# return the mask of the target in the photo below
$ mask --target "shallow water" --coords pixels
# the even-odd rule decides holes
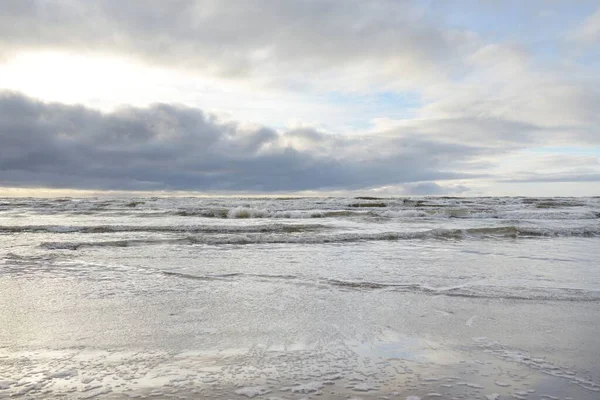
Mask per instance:
[[[197,198],[90,199],[0,199],[0,396],[88,398],[148,397],[153,398],[300,398],[317,394],[322,398],[366,398],[418,396],[424,398],[600,399],[600,272],[600,198],[424,198],[402,199],[306,198],[295,199]]]

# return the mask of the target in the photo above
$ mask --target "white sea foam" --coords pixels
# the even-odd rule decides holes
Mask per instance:
[[[252,387],[246,387],[239,389],[236,390],[235,393],[242,395],[249,398],[252,398],[270,393],[270,390],[267,389],[261,386],[256,386]]]
[[[395,218],[408,218],[427,217],[432,215],[424,211],[420,210],[414,210],[408,209],[410,210],[391,210],[385,211],[380,214],[382,217]]]
[[[318,381],[315,381],[301,384],[294,386],[281,389],[285,391],[290,391],[293,393],[305,394],[314,393],[322,390],[325,386],[324,382]]]
[[[267,210],[263,209],[252,208],[246,207],[236,207],[236,208],[229,210],[227,214],[228,218],[232,218],[236,219],[243,218],[265,218],[270,214]]]

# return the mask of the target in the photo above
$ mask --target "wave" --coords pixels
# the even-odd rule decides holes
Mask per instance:
[[[547,220],[590,219],[600,219],[600,212],[588,210],[578,211],[550,210],[546,211],[536,210],[519,210],[503,211],[480,209],[452,208],[441,207],[436,205],[426,209],[412,208],[393,208],[382,210],[375,210],[371,207],[367,210],[350,209],[326,210],[271,210],[263,208],[242,207],[213,209],[181,210],[165,212],[169,215],[193,217],[241,219],[267,218],[282,219],[338,218],[343,217],[376,217],[393,219],[398,218],[423,218],[490,219],[524,219]],[[139,214],[148,217],[152,215]]]
[[[382,216],[397,217],[420,217],[443,218],[470,219],[531,220],[575,220],[596,219],[600,218],[600,212],[592,211],[555,211],[517,210],[505,211],[483,210],[453,209],[430,209],[426,212],[418,210],[405,210],[398,212],[391,211],[383,213]]]
[[[267,224],[247,226],[218,225],[192,226],[160,226],[114,225],[80,226],[40,225],[4,226],[0,226],[0,233],[84,233],[95,234],[106,233],[139,232],[208,233],[255,233],[270,232],[291,233],[323,230],[329,227],[325,225],[315,224],[277,224]]]
[[[567,211],[543,211],[545,212],[535,211],[518,210],[516,211],[512,211],[499,213],[495,213],[493,218],[524,220],[528,219],[531,220],[564,220],[587,219],[596,219],[600,218],[600,212],[594,211],[569,212]]]
[[[236,219],[271,218],[276,219],[300,219],[323,218],[348,217],[359,216],[375,216],[375,212],[365,211],[339,210],[270,210],[261,208],[243,207],[237,207],[233,208],[205,209],[196,210],[192,209],[169,211],[165,213],[151,214],[140,214],[140,216],[147,217],[159,215],[170,215],[188,217],[221,218]]]
[[[370,282],[352,281],[328,280],[329,284],[346,289],[385,289],[404,292],[416,292],[434,295],[441,295],[453,297],[478,298],[503,299],[516,300],[579,301],[586,301],[595,302],[600,301],[600,291],[593,291],[581,289],[564,288],[517,287],[476,285],[462,285],[454,287],[443,288],[438,288],[427,285],[419,284],[403,284]]]
[[[269,279],[288,280],[298,280],[298,277],[293,275],[283,275],[261,274],[235,273],[216,274],[204,275],[197,275],[173,271],[159,271],[163,275],[195,280],[209,281],[220,280],[225,280],[230,278],[241,277],[249,277]]]
[[[171,239],[142,239],[88,242],[44,242],[40,246],[47,249],[60,249],[77,250],[84,247],[123,247],[158,244],[190,244],[223,245],[230,244],[235,245],[258,244],[326,244],[368,241],[421,240],[427,239],[448,240],[489,239],[510,239],[544,237],[600,237],[600,226],[568,228],[539,228],[506,226],[504,227],[460,229],[435,229],[423,231],[402,232],[362,233],[308,234],[301,234],[289,235],[274,232],[266,233],[244,232],[237,234],[224,234],[191,236]]]
[[[439,296],[531,301],[562,301],[585,302],[600,302],[600,291],[570,288],[550,287],[517,287],[507,286],[473,285],[466,284],[449,287],[436,287],[420,283],[393,283],[362,281],[349,281],[337,279],[329,279],[323,278],[310,280],[292,275],[274,275],[264,274],[234,273],[211,275],[198,275],[169,271],[160,271],[164,275],[178,278],[205,281],[223,281],[235,279],[249,279],[287,281],[293,284],[297,284],[336,288],[343,290],[382,290],[409,293],[416,293]]]
[[[381,217],[394,218],[410,218],[427,217],[432,216],[432,213],[428,213],[424,211],[420,210],[413,210],[410,209],[406,210],[392,210],[386,211],[380,214]]]
[[[497,198],[491,197],[470,198],[450,197],[391,198],[378,198],[367,196],[360,196],[356,198],[217,198],[153,198],[95,199],[78,200],[72,199],[33,199],[17,200],[0,199],[0,214],[5,212],[25,216],[43,214],[77,216],[82,215],[92,215],[118,217],[153,218],[159,219],[168,217],[234,219],[289,219],[334,218],[407,220],[420,219],[479,219],[518,220],[578,220],[600,218],[600,201],[595,198]]]
[[[175,279],[182,279],[201,282],[233,282],[241,280],[250,280],[262,282],[273,282],[314,287],[324,289],[333,289],[345,291],[380,291],[421,294],[422,295],[524,301],[600,302],[600,290],[591,290],[578,288],[558,287],[540,287],[487,284],[480,280],[457,285],[440,287],[422,282],[399,282],[360,280],[348,280],[339,278],[317,277],[310,277],[288,274],[275,274],[234,272],[215,274],[196,274],[185,271],[165,270],[149,266],[141,269],[147,273]],[[13,263],[19,267],[12,272],[29,274],[31,270],[23,270],[20,264],[25,263],[56,272],[56,268],[48,268],[56,259],[57,254],[29,256],[25,256],[9,253],[4,258],[9,269]],[[133,244],[125,241],[118,241],[101,243],[105,246],[125,246]],[[81,268],[81,261],[71,261],[67,264],[74,266],[67,271],[72,271],[78,264]],[[67,249],[66,242],[58,248]],[[135,268],[135,273],[139,272],[140,268]],[[72,249],[78,248],[74,243]],[[88,265],[83,265],[88,271]],[[129,271],[129,267],[122,267]],[[100,266],[94,263],[91,265]]]

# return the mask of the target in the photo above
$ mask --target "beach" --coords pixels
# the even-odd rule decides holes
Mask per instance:
[[[230,198],[172,197],[122,198],[0,198],[0,398],[220,398],[233,399],[370,398],[473,399],[598,399],[600,395],[600,277],[598,273],[600,240],[600,198],[448,197],[362,198]]]

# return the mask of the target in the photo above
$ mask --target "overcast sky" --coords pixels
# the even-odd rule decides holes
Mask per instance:
[[[213,194],[245,193],[402,194],[513,195],[600,195],[600,7],[597,0],[466,1],[342,0],[2,0],[0,4],[0,195],[26,189],[29,194],[40,188],[105,190],[192,191]]]

